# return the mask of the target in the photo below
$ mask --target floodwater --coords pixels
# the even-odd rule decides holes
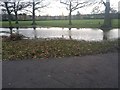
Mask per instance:
[[[79,28],[81,29],[73,28],[63,28],[54,27],[50,28],[34,28],[36,29],[30,28],[19,28],[18,30],[20,35],[21,34],[30,39],[39,38],[48,38],[52,39],[59,38],[67,39],[78,40],[93,41],[100,41],[104,39],[111,40],[113,40],[119,38],[120,35],[117,28],[115,29],[104,31],[100,29],[96,28]],[[4,35],[9,36],[10,34],[8,32],[10,31],[9,28],[1,28],[0,31],[1,32],[0,35]],[[13,31],[14,33],[18,31],[17,30],[16,28],[13,28]],[[6,31],[7,33],[5,33]]]

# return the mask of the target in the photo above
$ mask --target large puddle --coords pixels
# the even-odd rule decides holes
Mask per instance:
[[[69,39],[78,40],[93,41],[100,41],[104,39],[111,40],[119,38],[120,34],[119,35],[118,29],[114,29],[107,31],[106,32],[100,29],[86,28],[79,28],[81,29],[73,28],[35,28],[37,29],[29,28],[20,28],[18,29],[19,33],[20,34],[21,34],[29,38],[29,39],[40,38],[48,38],[53,39],[58,38]],[[1,35],[8,35],[9,37],[9,33],[4,33],[4,31],[10,32],[8,31],[10,31],[9,28],[1,28],[0,31],[3,31],[0,34]],[[15,28],[13,28],[13,32],[15,32],[18,30]]]

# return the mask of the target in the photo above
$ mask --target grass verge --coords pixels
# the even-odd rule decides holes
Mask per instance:
[[[3,41],[2,46],[3,47],[2,54],[3,60],[16,60],[23,59],[40,58],[51,58],[60,57],[77,56],[90,55],[103,53],[112,52],[113,52],[119,48],[118,46],[118,42],[117,40],[113,41],[109,41],[95,42],[78,41],[72,40],[64,40],[60,39],[58,40],[42,40],[44,41],[38,40],[28,40],[12,41]]]
[[[84,20],[72,20],[72,25],[68,25],[68,22],[70,21],[66,20],[54,20],[40,21],[36,21],[37,25],[37,27],[65,27],[70,28],[68,27],[75,28],[98,28],[102,25],[103,25],[104,20],[102,19],[86,19]],[[20,28],[25,27],[32,27],[31,23],[33,22],[31,21],[19,21],[19,27],[22,27]],[[115,28],[119,28],[120,26],[118,25],[118,21],[120,20],[116,19],[113,19],[112,22],[112,27]],[[9,25],[8,21],[5,21],[1,22],[0,21],[0,25],[2,23],[2,27],[9,27]],[[15,21],[12,21],[13,28],[14,27],[16,27]]]

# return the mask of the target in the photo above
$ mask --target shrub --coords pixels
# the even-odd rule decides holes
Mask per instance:
[[[9,36],[2,36],[2,40],[5,41],[12,41],[10,40],[14,41],[18,40],[22,40],[25,36],[20,34],[13,34]]]

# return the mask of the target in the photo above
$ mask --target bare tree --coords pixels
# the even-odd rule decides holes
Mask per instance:
[[[91,12],[91,14],[96,14],[104,12],[102,11],[101,10],[102,5],[103,7],[103,2],[102,1],[98,1],[94,6]]]
[[[13,0],[13,6],[12,4],[13,11],[15,15],[15,18],[16,22],[14,23],[18,24],[18,11],[24,10],[23,9],[28,7],[29,5],[30,7],[30,2],[26,2],[22,0]]]
[[[111,23],[110,12],[111,8],[110,7],[110,0],[106,0],[106,3],[102,0],[105,7],[105,14],[103,27],[109,27],[107,28],[111,27]]]
[[[111,26],[111,20],[110,11],[112,13],[116,13],[117,11],[113,8],[110,6],[110,0],[106,0],[106,2],[105,2],[102,0],[99,2],[98,1],[99,5],[98,5],[95,7],[94,7],[92,12],[95,13],[96,12],[97,13],[101,13],[101,12],[105,13],[104,16],[104,24],[100,27],[103,28],[110,28]],[[101,11],[100,8],[101,8],[100,5],[101,4],[105,6],[105,10]]]
[[[91,2],[87,0],[86,1],[84,0],[62,0],[64,1],[60,0],[60,4],[61,3],[65,5],[66,5],[66,9],[69,10],[69,25],[72,25],[71,18],[72,12],[80,8],[82,8],[92,4],[94,2]]]
[[[0,2],[3,4],[0,4],[0,6],[4,7],[4,10],[6,10],[8,14],[8,19],[9,23],[10,33],[12,36],[12,24],[11,20],[12,22],[12,17],[11,12],[14,11],[10,8],[12,7],[11,2]]]
[[[15,15],[15,18],[16,22],[14,23],[18,24],[18,11],[24,10],[23,9],[28,7],[29,5],[30,7],[30,2],[26,2],[22,0],[9,0],[8,2],[4,2],[0,4],[0,6],[1,6],[6,9],[9,15],[12,13],[16,14]],[[9,3],[9,7],[8,5]],[[9,11],[8,12],[8,10],[9,10]],[[10,18],[10,17],[9,16],[9,18]]]
[[[50,4],[46,3],[43,3],[46,1],[44,0],[33,0],[32,5],[32,18],[33,22],[32,20],[32,25],[36,25],[35,18],[36,14],[35,16],[35,11],[38,10],[40,12],[39,8],[40,9],[46,7]]]

